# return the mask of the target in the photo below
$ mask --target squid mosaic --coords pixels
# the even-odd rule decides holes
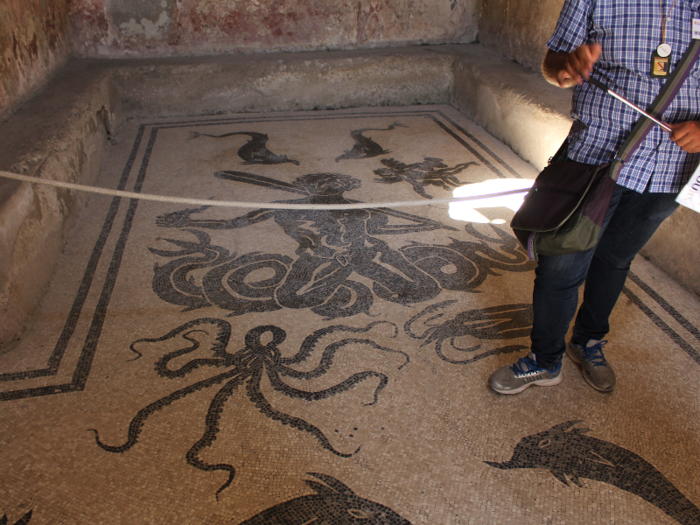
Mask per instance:
[[[521,345],[509,345],[491,348],[485,342],[495,340],[518,339],[529,335],[532,327],[533,319],[532,305],[528,304],[508,304],[464,311],[449,319],[445,309],[459,301],[449,300],[429,306],[406,322],[404,326],[405,332],[412,338],[422,340],[421,347],[433,345],[436,353],[441,360],[454,364],[468,364],[492,355],[521,351],[529,347]]]

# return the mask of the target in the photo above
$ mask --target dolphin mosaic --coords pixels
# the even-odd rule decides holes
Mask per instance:
[[[270,508],[240,524],[241,525],[304,525],[319,524],[348,525],[358,523],[369,525],[412,525],[408,521],[386,506],[357,496],[350,488],[338,480],[330,476],[318,473],[308,473],[312,476],[322,481],[305,480],[306,484],[314,490],[316,494],[298,497]]]
[[[660,472],[652,465],[636,454],[612,443],[585,435],[590,429],[572,427],[582,421],[572,420],[555,426],[546,431],[525,437],[516,445],[512,458],[508,461],[502,463],[486,461],[491,466],[502,469],[535,468],[547,469],[562,483],[569,485],[568,479],[581,487],[580,478],[604,482],[636,495],[659,508],[682,525],[700,525],[700,509],[689,500]]]

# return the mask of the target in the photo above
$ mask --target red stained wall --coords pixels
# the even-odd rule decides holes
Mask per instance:
[[[0,0],[0,121],[45,83],[67,60],[71,54],[78,57],[131,57],[205,55],[241,52],[293,51],[362,48],[427,43],[471,42],[476,39],[481,0]]]
[[[68,29],[68,0],[0,0],[0,119],[6,117],[20,102],[28,97],[45,83],[68,59],[70,52]]]
[[[253,51],[292,51],[322,49],[338,49],[426,43],[471,42],[476,38],[479,0],[147,0],[71,0],[71,19],[73,51],[77,56],[105,57],[199,55]]]

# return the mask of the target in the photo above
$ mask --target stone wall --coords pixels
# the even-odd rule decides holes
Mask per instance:
[[[299,51],[380,47],[413,44],[471,42],[476,39],[480,0],[158,0],[71,0],[71,37],[74,55],[82,57],[151,57],[205,55],[244,52]]]
[[[70,54],[68,11],[67,0],[1,0],[0,5],[0,120],[6,118],[20,103],[28,98],[46,83],[49,78],[66,62]]]

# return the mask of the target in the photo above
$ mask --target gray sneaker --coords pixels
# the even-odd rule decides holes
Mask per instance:
[[[490,387],[497,392],[503,394],[517,394],[521,392],[532,385],[543,386],[554,386],[560,384],[563,378],[561,362],[555,370],[550,370],[540,367],[534,354],[529,353],[527,357],[521,358],[515,363],[501,368],[492,374],[489,380]]]
[[[586,347],[569,342],[566,352],[569,357],[581,367],[582,374],[587,383],[595,389],[602,392],[610,392],[614,390],[616,383],[616,378],[615,373],[603,354],[602,347],[606,345],[608,341],[589,340]]]

